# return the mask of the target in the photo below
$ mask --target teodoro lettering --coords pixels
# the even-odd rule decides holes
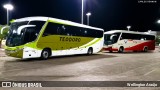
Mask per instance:
[[[81,38],[77,38],[69,37],[60,37],[60,41],[73,42],[80,42],[81,40]]]

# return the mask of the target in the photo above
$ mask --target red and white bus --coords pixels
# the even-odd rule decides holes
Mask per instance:
[[[149,50],[155,50],[155,35],[150,34],[146,34],[141,32],[128,31],[122,30],[113,30],[111,31],[105,32],[104,35],[104,43],[103,50],[111,52],[116,51],[120,52],[129,51],[142,51],[147,52]]]

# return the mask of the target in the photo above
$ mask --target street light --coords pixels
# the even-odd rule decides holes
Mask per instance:
[[[159,20],[156,22],[160,24],[160,20]]]
[[[14,6],[13,8],[13,5],[9,4],[6,4],[2,6],[6,9],[7,9],[7,25],[9,25],[9,10],[13,10]]]
[[[127,26],[128,30],[129,32],[131,27],[131,26]]]
[[[91,13],[89,12],[85,15],[87,15],[87,23],[89,26],[89,18],[91,15]]]
[[[82,10],[81,21],[82,25],[83,23],[83,18],[84,6],[84,0],[82,0]]]

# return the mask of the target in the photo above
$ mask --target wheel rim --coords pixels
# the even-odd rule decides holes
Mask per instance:
[[[119,50],[121,52],[123,52],[123,48],[121,46]]]
[[[45,59],[48,58],[49,54],[47,51],[44,51],[43,54],[43,56]]]
[[[122,48],[120,48],[121,53],[122,52]]]
[[[145,48],[144,51],[147,52],[147,48]]]
[[[92,54],[92,50],[90,50],[90,54]]]
[[[92,54],[92,50],[90,48],[88,51],[89,56],[90,55]]]
[[[91,51],[90,48],[88,53],[91,54]]]

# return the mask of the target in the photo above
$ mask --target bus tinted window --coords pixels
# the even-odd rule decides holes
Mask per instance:
[[[43,26],[45,22],[43,21],[32,21],[28,24],[31,25],[36,25],[35,29],[38,34],[39,32]]]
[[[85,28],[70,26],[65,26],[65,33],[63,33],[63,35],[76,36],[88,37],[92,37],[99,38],[103,37],[103,31],[96,30],[92,29]]]
[[[48,24],[45,31],[43,35],[46,36],[55,34],[58,35],[62,35],[75,36],[90,37],[99,38],[103,37],[103,31],[91,29],[78,27],[66,25],[59,24],[53,23],[48,23]]]
[[[43,34],[43,36],[46,36],[55,34],[60,33],[61,29],[60,31],[60,25],[56,24],[48,23],[48,24]]]
[[[122,33],[122,34],[121,38],[124,39],[128,39],[141,40],[155,40],[155,36],[151,35],[135,34],[127,33]]]
[[[146,40],[155,40],[155,36],[151,35],[142,35],[142,37]]]
[[[105,34],[104,37],[104,43],[105,45],[109,45],[117,43],[118,39],[119,39],[120,33],[116,33],[112,34]]]
[[[122,33],[122,34],[121,38],[124,39],[130,39],[139,40],[139,35],[132,34],[128,33]]]

